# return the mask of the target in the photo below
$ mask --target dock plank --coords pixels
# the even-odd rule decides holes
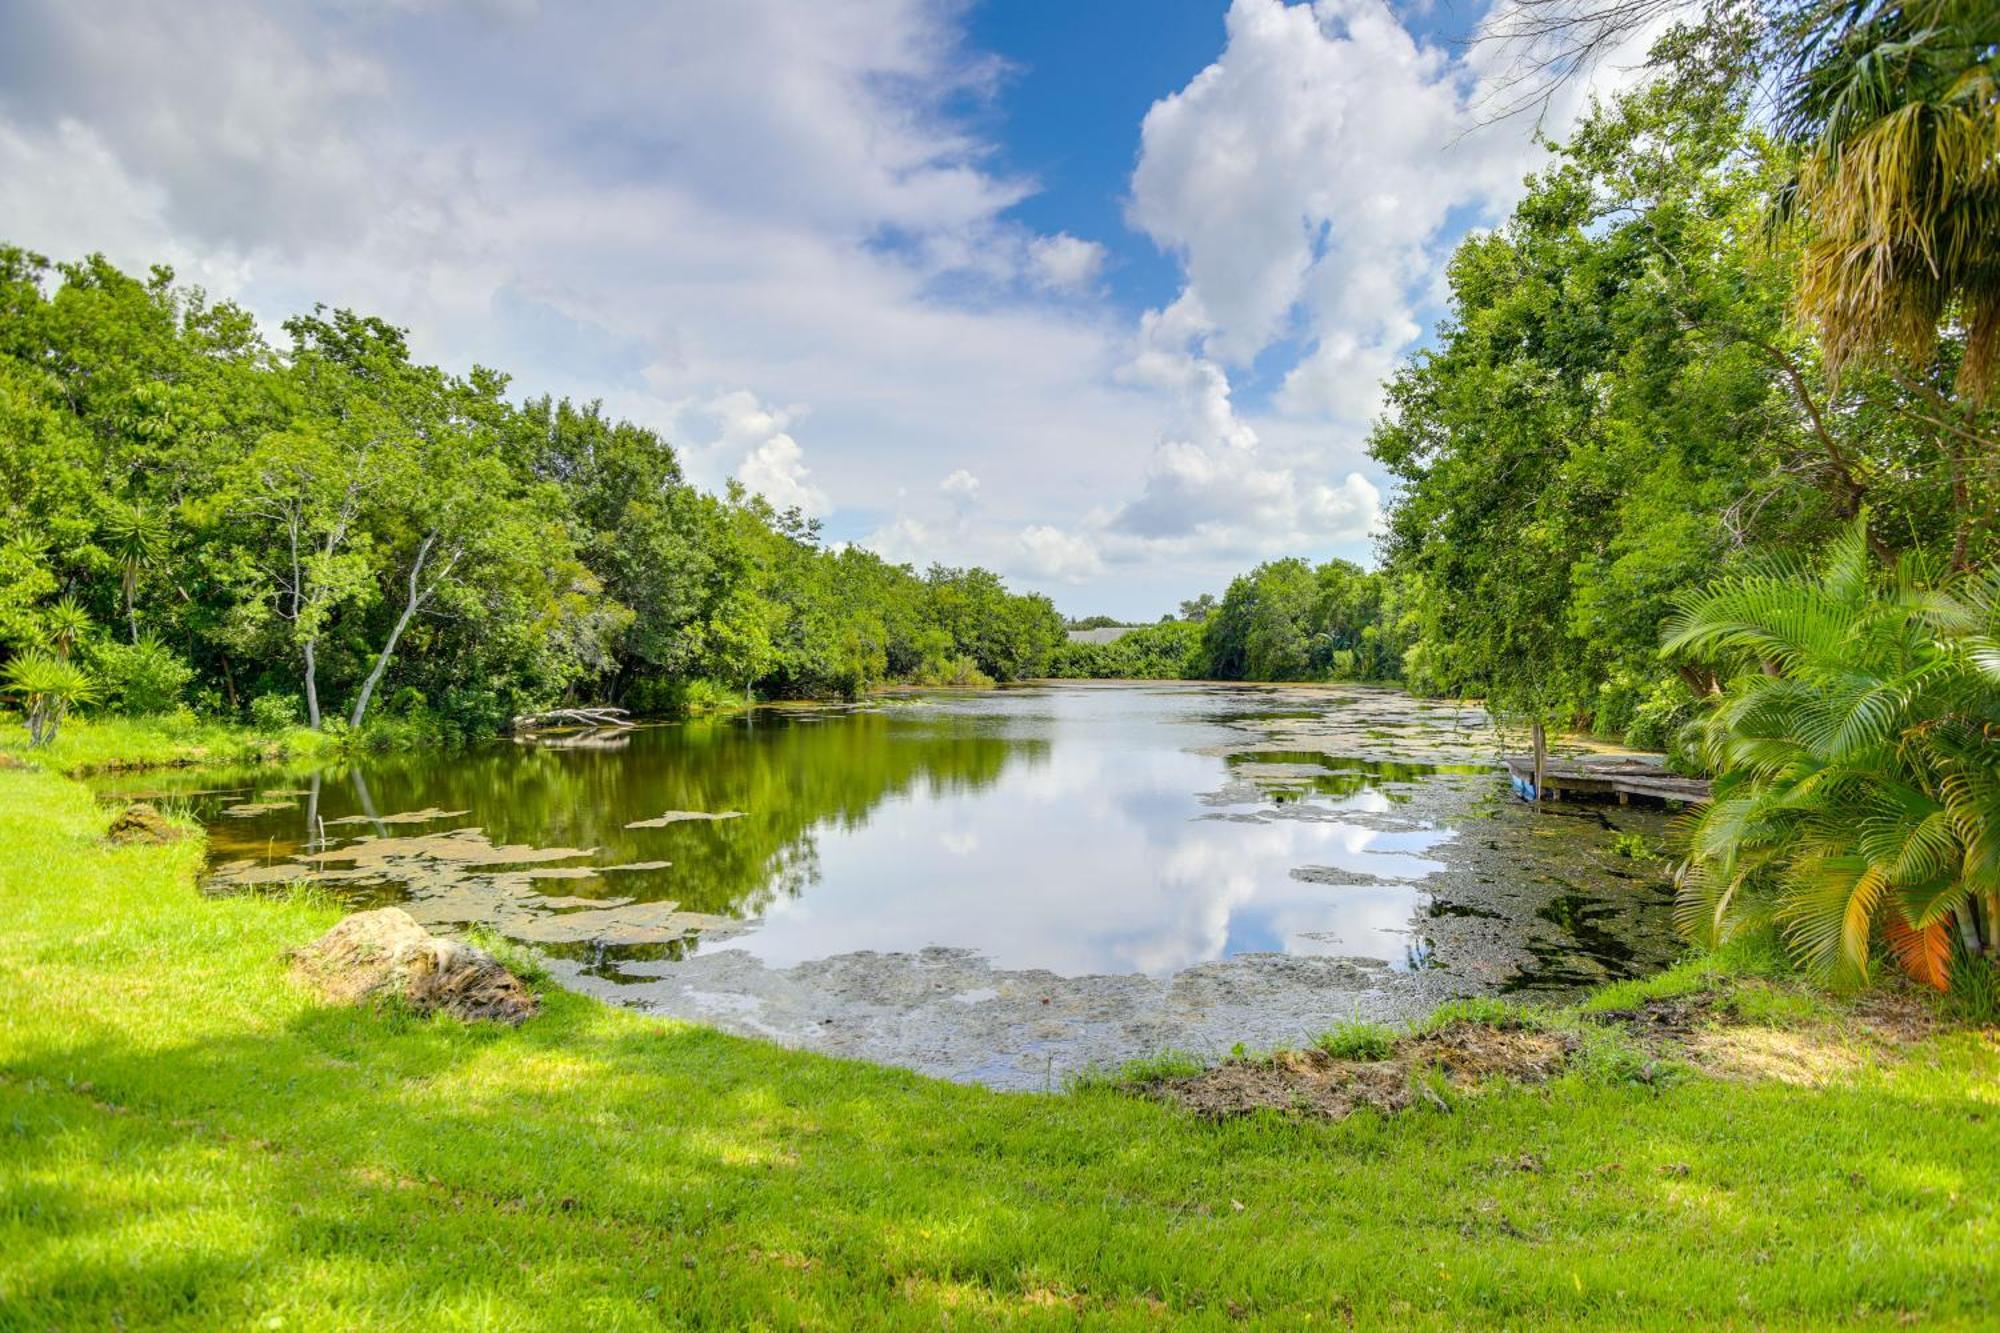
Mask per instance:
[[[1546,796],[1554,800],[1569,797],[1614,797],[1622,800],[1634,797],[1683,803],[1703,803],[1710,799],[1710,784],[1705,780],[1668,773],[1660,761],[1626,756],[1614,756],[1596,760],[1546,759],[1542,770]],[[1530,755],[1509,755],[1504,757],[1517,791],[1525,799],[1534,800],[1534,758]]]

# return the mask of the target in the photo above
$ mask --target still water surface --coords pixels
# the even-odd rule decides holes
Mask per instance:
[[[1123,986],[1124,1036],[1082,1043],[1094,1058],[1173,1039],[1140,1010],[1168,1005],[1175,977],[1215,965],[1271,958],[1341,960],[1341,998],[1294,967],[1290,1015],[1310,1024],[1316,1001],[1341,1016],[1385,1012],[1455,994],[1571,986],[1646,969],[1665,957],[1659,885],[1604,853],[1621,827],[1658,832],[1646,815],[1572,812],[1539,822],[1514,806],[1491,762],[1493,744],[1483,715],[1382,690],[1070,685],[881,697],[853,707],[763,708],[746,717],[336,765],[286,776],[189,772],[147,784],[190,803],[211,827],[213,891],[247,890],[298,879],[316,880],[362,904],[398,900],[434,928],[486,923],[563,959],[565,979],[625,1000],[792,1040],[937,1068],[895,1044],[915,1005],[1004,1003],[1021,976],[1038,976],[1043,1008],[1101,978],[1147,978],[1155,987]],[[882,1030],[843,1046],[824,1030],[863,1016]],[[918,999],[910,968],[958,967]],[[1107,1002],[1101,984],[1077,1012],[1097,1016]],[[988,1043],[1028,1040],[1008,1025]],[[1037,1051],[1054,1039],[1041,1012]]]

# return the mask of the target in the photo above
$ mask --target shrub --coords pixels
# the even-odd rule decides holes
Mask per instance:
[[[130,714],[168,713],[181,703],[183,694],[195,671],[159,639],[148,633],[131,645],[110,641],[99,643],[89,650],[105,703],[111,708]]]
[[[300,724],[303,713],[301,700],[296,696],[286,693],[275,692],[259,695],[251,701],[249,708],[251,722],[257,729],[265,731],[281,731]]]
[[[919,672],[916,683],[927,686],[949,688],[989,688],[995,685],[994,678],[981,670],[975,659],[968,655],[961,654],[948,658],[926,662]]]
[[[15,657],[7,665],[3,680],[6,691],[21,698],[32,746],[38,748],[53,744],[63,720],[72,706],[93,701],[98,692],[97,682],[77,663],[38,650]]]
[[[1864,518],[1826,549],[1815,568],[1778,567],[1731,577],[1684,598],[1666,639],[1668,651],[1713,656],[1739,667],[1714,710],[1698,727],[1702,757],[1717,776],[1712,799],[1688,824],[1677,919],[1687,933],[1713,940],[1763,918],[1776,921],[1794,958],[1823,977],[1866,980],[1873,938],[1878,932],[1908,972],[1935,987],[1946,986],[1956,940],[1975,940],[1991,954],[2000,912],[2000,617],[2000,572],[1950,574],[1913,553],[1888,572],[1877,569],[1867,546]]]

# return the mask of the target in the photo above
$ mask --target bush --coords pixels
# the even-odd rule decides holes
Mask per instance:
[[[1683,598],[1666,640],[1669,651],[1733,663],[1738,670],[1700,727],[1701,756],[1716,775],[1712,799],[1684,827],[1689,861],[1681,876],[1677,921],[1693,938],[1715,941],[1750,923],[1776,922],[1795,958],[1822,977],[1865,981],[1876,935],[1915,978],[1944,989],[1951,952],[1963,933],[1991,943],[2000,913],[2000,752],[1991,735],[2000,704],[2000,574],[1955,573],[1914,553],[1883,570],[1870,553],[1862,518],[1807,570],[1785,565],[1728,577]]]
[[[148,633],[135,644],[101,643],[91,649],[92,661],[105,704],[114,710],[131,714],[168,713],[181,704],[185,689],[194,676],[194,670],[157,638]]]
[[[746,699],[745,693],[725,683],[703,678],[677,683],[670,711],[683,716],[703,716],[732,711],[744,707]]]
[[[949,688],[992,688],[995,683],[994,678],[981,670],[975,659],[968,655],[962,654],[943,660],[926,662],[919,672],[915,683],[926,686]]]
[[[1684,763],[1690,759],[1686,735],[1689,724],[1696,715],[1696,699],[1682,678],[1675,676],[1658,681],[1637,703],[1624,730],[1626,743],[1636,748],[1661,751]]]
[[[252,700],[249,707],[250,718],[253,726],[262,731],[280,731],[299,725],[302,719],[302,704],[298,697],[290,694],[274,692],[260,695]]]

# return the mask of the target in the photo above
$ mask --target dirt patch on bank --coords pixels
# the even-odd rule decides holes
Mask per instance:
[[[1267,1109],[1312,1118],[1341,1119],[1366,1106],[1390,1114],[1424,1101],[1448,1107],[1427,1076],[1437,1077],[1453,1088],[1468,1088],[1495,1077],[1522,1083],[1542,1083],[1560,1071],[1571,1051],[1571,1041],[1563,1034],[1458,1021],[1435,1032],[1397,1040],[1384,1060],[1339,1059],[1320,1050],[1282,1052],[1266,1058],[1233,1060],[1195,1075],[1160,1079],[1144,1087],[1148,1094],[1185,1107],[1205,1117],[1219,1119]]]
[[[1798,998],[1801,992],[1748,980],[1723,989],[1649,1000],[1630,1008],[1601,1011],[1588,1015],[1594,1021],[1614,1026],[1656,1058],[1685,1061],[1709,1076],[1747,1081],[1771,1080],[1805,1086],[1821,1086],[1867,1065],[1896,1062],[1936,1031],[1939,1022],[1933,1006],[1907,986],[1891,984],[1870,989],[1845,1002],[1787,1007],[1785,1000]]]

